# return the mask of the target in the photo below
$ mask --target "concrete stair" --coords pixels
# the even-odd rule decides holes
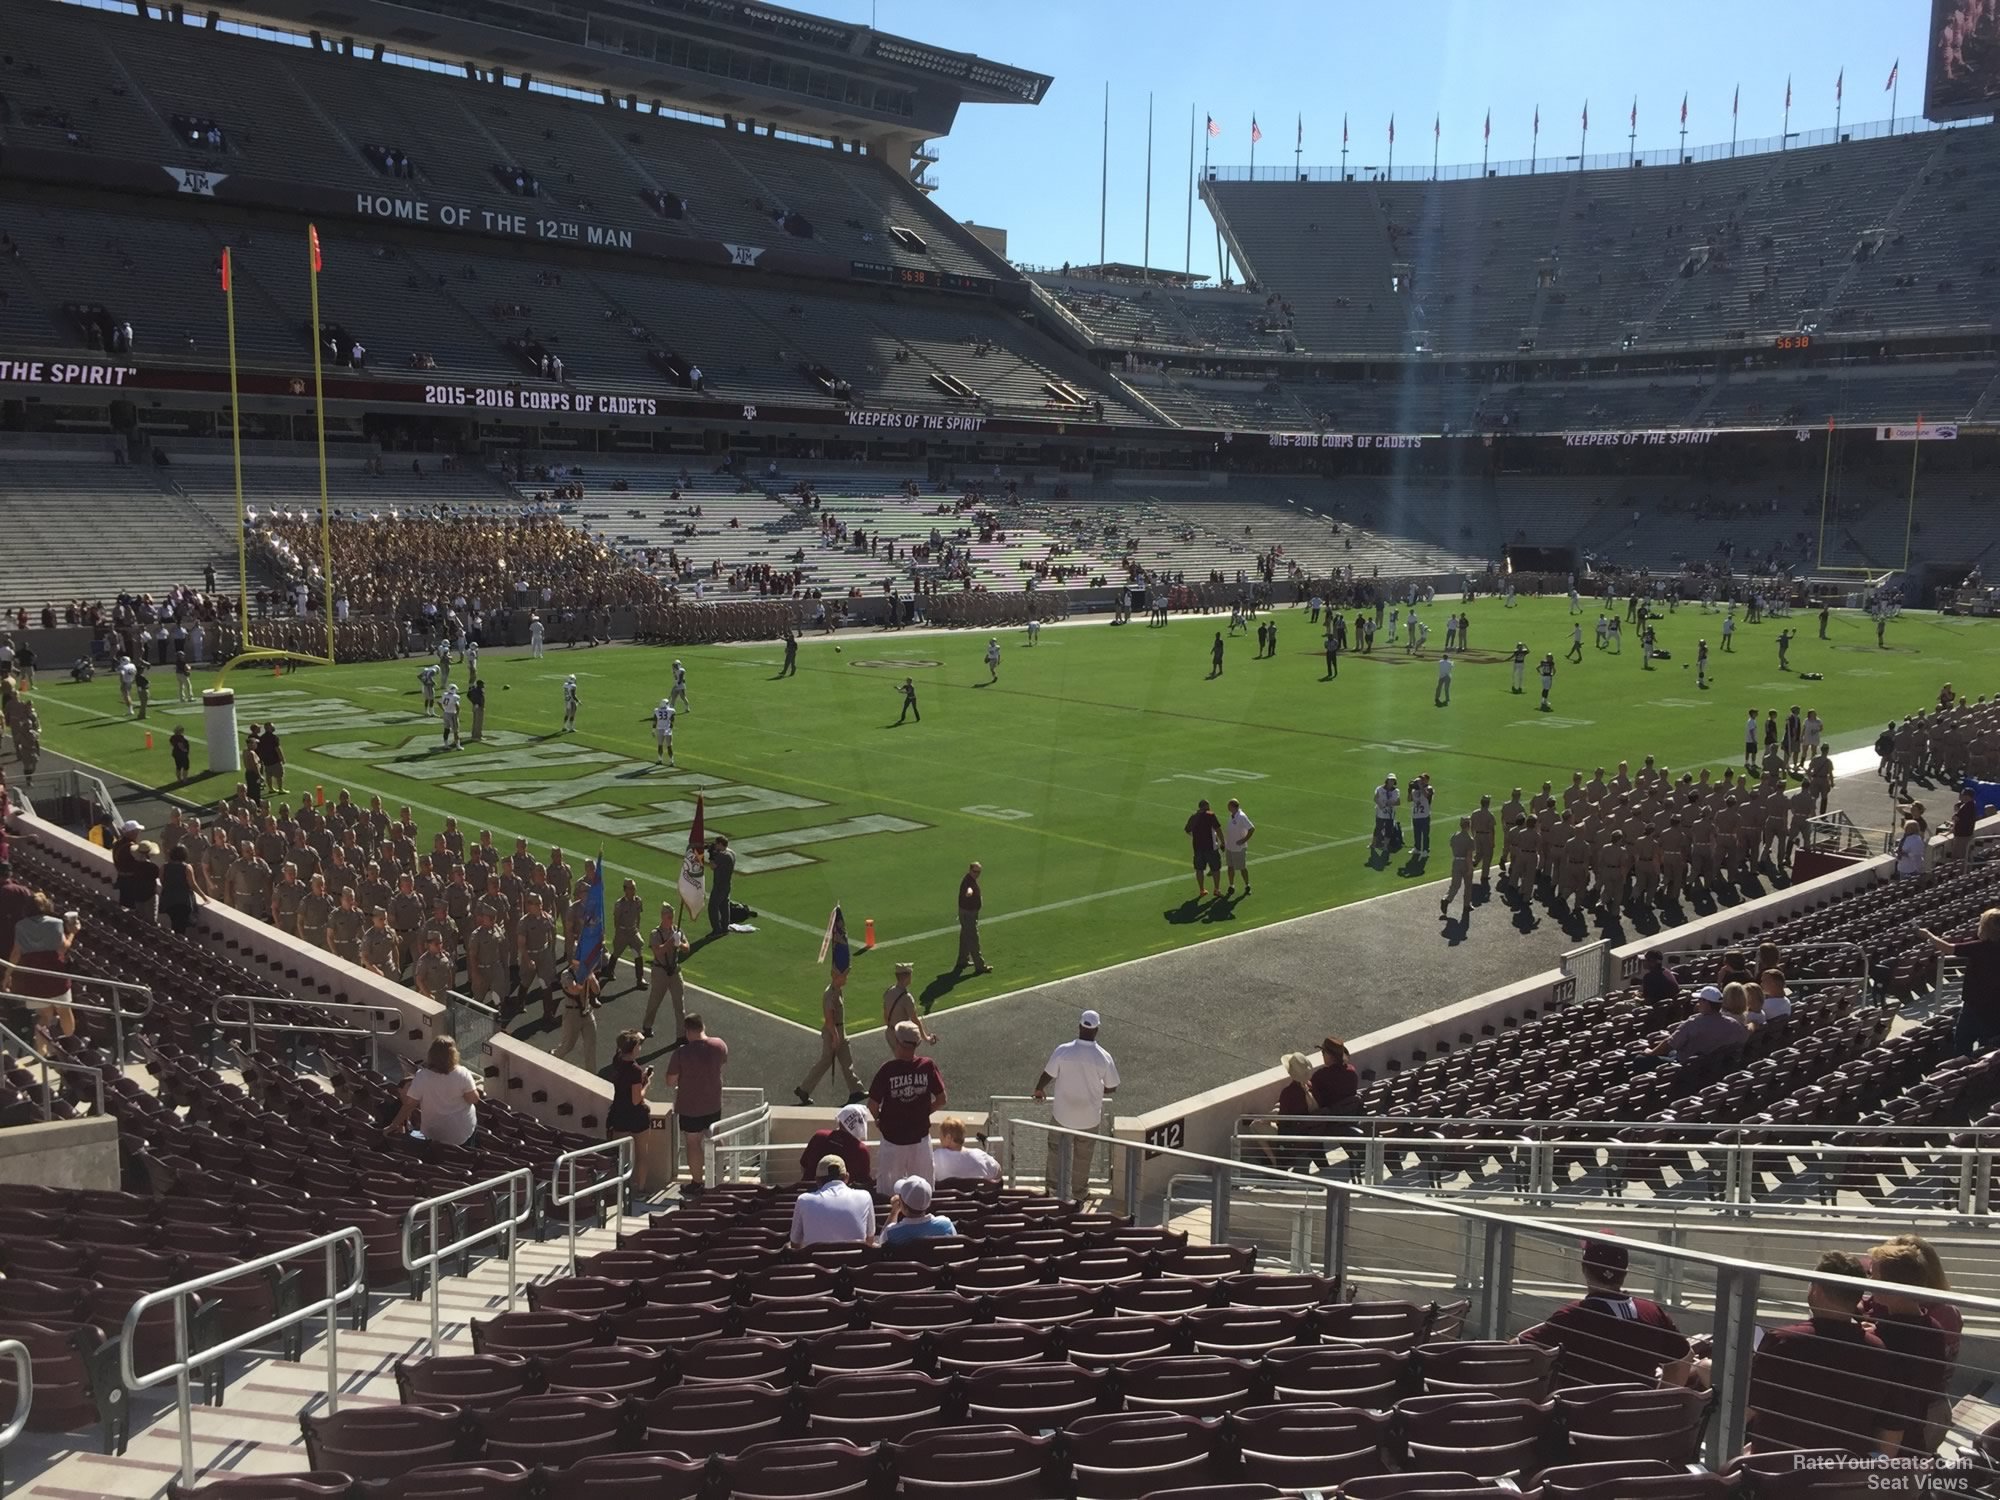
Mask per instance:
[[[325,1324],[310,1319],[301,1361],[251,1351],[230,1358],[221,1405],[192,1407],[193,1457],[200,1477],[303,1472],[309,1468],[300,1428],[300,1414],[324,1412],[327,1401]],[[5,1454],[10,1496],[20,1500],[84,1500],[88,1497],[156,1500],[180,1475],[180,1435],[171,1382],[133,1397],[132,1437],[123,1456],[104,1455],[97,1430],[72,1433],[24,1433]],[[429,1334],[429,1300],[374,1291],[364,1331],[344,1317],[335,1342],[341,1407],[392,1404],[399,1400],[393,1370],[398,1360],[425,1356]],[[470,1320],[507,1309],[507,1277],[503,1241],[493,1242],[500,1253],[474,1263],[467,1276],[447,1275],[439,1285],[439,1353],[471,1354]],[[549,1240],[521,1242],[517,1254],[516,1307],[525,1311],[527,1284],[569,1275],[568,1242],[560,1235]],[[615,1247],[616,1228],[604,1226],[578,1235],[577,1258]]]

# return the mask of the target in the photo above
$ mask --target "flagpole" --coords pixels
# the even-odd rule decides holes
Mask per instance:
[[[1255,151],[1260,128],[1253,113],[1253,119],[1249,151],[1249,179],[1253,184],[1255,180]]]
[[[1153,175],[1154,119],[1154,95],[1149,91],[1148,114],[1148,144],[1146,156],[1146,183],[1144,199],[1144,232],[1142,244],[1142,280],[1150,280],[1151,194]]]
[[[1531,137],[1530,175],[1534,174],[1537,167],[1538,159],[1539,115],[1537,104],[1535,111]]]
[[[1195,150],[1196,112],[1194,105],[1190,105],[1190,134],[1188,188],[1186,210],[1186,236],[1184,250],[1184,276],[1191,278],[1192,217],[1196,191],[1195,181]]]
[[[1836,141],[1839,135],[1844,105],[1844,68],[1836,86]]]
[[[1789,135],[1789,113],[1791,105],[1791,80],[1788,75],[1785,103],[1781,127],[1781,151],[1788,149]]]
[[[320,310],[318,293],[319,257],[316,226],[309,224],[309,277],[314,357],[314,381],[324,597],[327,662],[331,665],[335,660],[335,624],[333,614],[333,585],[326,449],[326,433]]]
[[[1387,168],[1384,180],[1393,181],[1393,156],[1395,139],[1394,134],[1394,116],[1392,115],[1389,128]]]
[[[1628,169],[1636,164],[1636,99],[1635,99],[1630,118],[1630,130],[1628,136]]]
[[[229,360],[232,431],[232,452],[238,531],[239,561],[239,611],[240,651],[250,649],[247,579],[247,529],[241,451],[240,414],[233,292],[233,268],[230,248],[225,247],[222,252],[222,280],[225,297]]]
[[[1892,94],[1891,133],[1894,134],[1894,125],[1897,115],[1897,102],[1899,95],[1899,58],[1892,72],[1892,76],[1890,90]]]
[[[1302,114],[1298,118],[1295,134],[1295,162],[1294,179],[1298,180],[1301,176],[1302,154]]]
[[[1343,126],[1341,156],[1341,180],[1345,180],[1347,175],[1345,170],[1348,153],[1348,142],[1347,117],[1343,115]]]
[[[1740,83],[1736,88],[1732,101],[1732,130],[1730,146],[1730,155],[1732,160],[1736,153],[1740,108]]]
[[[1487,175],[1488,157],[1490,149],[1490,107],[1489,107],[1484,128],[1482,147],[1482,179]]]
[[[1438,175],[1439,156],[1441,133],[1441,120],[1434,123],[1434,143],[1432,180],[1436,182]]]
[[[1106,259],[1106,216],[1108,204],[1108,124],[1109,84],[1108,79],[1105,83],[1103,113],[1100,200],[1100,244],[1099,267],[1101,271]]]
[[[1582,113],[1579,158],[1579,170],[1582,171],[1587,154],[1588,106],[1586,100]]]

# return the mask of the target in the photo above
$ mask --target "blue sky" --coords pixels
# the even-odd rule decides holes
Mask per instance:
[[[1055,83],[1040,106],[968,106],[942,148],[939,203],[956,216],[1007,228],[1014,260],[1042,264],[1094,261],[1098,251],[1100,138],[1104,84],[1112,86],[1107,256],[1137,262],[1143,246],[1147,91],[1155,96],[1152,256],[1155,265],[1181,266],[1186,224],[1189,108],[1215,116],[1225,133],[1211,145],[1214,163],[1244,165],[1253,109],[1263,129],[1258,165],[1290,163],[1295,117],[1304,113],[1305,165],[1338,163],[1342,111],[1351,120],[1350,168],[1384,162],[1387,120],[1397,116],[1397,166],[1430,161],[1433,117],[1441,114],[1441,161],[1478,162],[1485,109],[1493,109],[1492,160],[1527,157],[1534,106],[1541,106],[1541,155],[1577,152],[1581,106],[1590,100],[1592,154],[1625,149],[1632,98],[1639,99],[1639,149],[1674,147],[1682,92],[1688,93],[1690,147],[1729,140],[1731,91],[1742,85],[1741,138],[1779,134],[1787,75],[1793,78],[1792,130],[1832,126],[1836,75],[1845,67],[1845,123],[1887,118],[1890,64],[1902,58],[1899,115],[1920,114],[1929,0],[1678,0],[1646,6],[1603,0],[1445,0],[1425,11],[1420,34],[1402,7],[1331,0],[1256,0],[1256,4],[1146,0],[793,0],[803,8],[892,31],[1052,74]],[[1193,266],[1213,272],[1214,237],[1196,204]]]

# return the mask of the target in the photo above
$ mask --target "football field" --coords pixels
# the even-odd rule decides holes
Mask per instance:
[[[1478,799],[1651,754],[1674,771],[1738,764],[1745,710],[1817,708],[1836,750],[1870,742],[1888,719],[1932,703],[1945,680],[1975,695],[1988,686],[2000,625],[1920,614],[1892,621],[1882,649],[1866,616],[1836,611],[1825,643],[1812,616],[1737,628],[1734,654],[1720,654],[1720,617],[1687,606],[1658,626],[1670,659],[1645,672],[1630,629],[1621,654],[1585,644],[1582,664],[1563,662],[1572,622],[1564,600],[1476,603],[1449,707],[1434,707],[1436,646],[1454,604],[1442,598],[1423,613],[1432,649],[1413,657],[1379,637],[1373,655],[1342,655],[1338,680],[1325,681],[1319,633],[1300,608],[1277,611],[1278,652],[1259,660],[1254,635],[1229,638],[1223,674],[1209,677],[1209,645],[1223,618],[1179,617],[1163,629],[1101,621],[1003,634],[999,681],[988,684],[984,633],[870,633],[802,642],[796,676],[779,677],[779,645],[486,652],[486,741],[442,751],[437,720],[421,716],[417,660],[304,670],[280,678],[247,666],[230,673],[242,725],[275,717],[287,748],[290,790],[343,787],[413,809],[426,843],[447,814],[503,845],[524,834],[539,857],[558,844],[577,868],[603,850],[610,894],[634,877],[650,911],[670,894],[699,794],[709,832],[727,833],[739,857],[736,898],[757,910],[756,931],[698,945],[687,970],[694,982],[794,1019],[817,1023],[820,933],[836,900],[844,906],[861,982],[911,960],[917,989],[943,1007],[1385,893],[1447,872],[1445,840]],[[200,706],[175,704],[170,670],[155,669],[153,711],[144,724],[123,718],[113,679],[78,686],[48,673],[35,693],[48,747],[150,786],[172,781],[165,740],[178,721],[196,744],[188,800],[210,802],[232,788],[204,771]],[[1201,796],[1218,809],[1235,795],[1256,824],[1249,898],[1197,903],[1184,824]],[[1370,859],[1371,791],[1386,771],[1435,780],[1437,853],[1428,866]],[[953,979],[956,880],[973,859],[984,865],[984,949],[994,974]],[[677,654],[687,667],[691,704],[677,725],[678,771],[655,768],[651,718]],[[1548,650],[1559,656],[1551,712],[1539,713],[1532,661]],[[560,734],[563,676],[576,673],[582,702],[575,734]],[[1518,638],[1532,653],[1525,694],[1512,694],[1506,653]],[[1690,664],[1698,635],[1714,649],[1710,689],[1699,692]],[[915,679],[922,719],[896,725],[903,677]],[[1787,623],[1799,634],[1781,673],[1774,640]],[[871,919],[877,946],[860,952]]]

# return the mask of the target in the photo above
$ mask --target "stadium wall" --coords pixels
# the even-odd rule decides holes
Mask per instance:
[[[122,1186],[117,1121],[109,1116],[16,1125],[0,1132],[0,1184],[29,1184],[65,1189],[116,1191]]]

